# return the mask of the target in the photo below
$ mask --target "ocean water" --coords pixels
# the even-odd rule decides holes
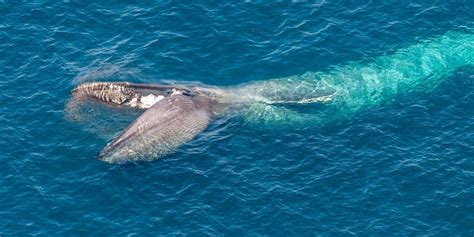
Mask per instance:
[[[318,2],[276,3],[249,3],[101,2],[69,1],[0,1],[0,225],[0,236],[165,235],[218,236],[272,236],[435,235],[472,236],[474,232],[474,73],[472,54],[462,49],[473,45],[471,34],[474,27],[474,4],[468,2],[361,4]],[[280,123],[257,123],[267,118],[259,116],[218,118],[204,132],[172,154],[152,162],[120,165],[112,165],[95,160],[96,154],[118,133],[139,115],[139,111],[97,106],[79,121],[71,121],[64,112],[72,88],[84,81],[127,81],[147,83],[198,83],[216,86],[251,85],[277,82],[283,78],[298,82],[315,81],[331,75],[347,93],[337,101],[342,110],[328,111],[321,107],[300,105],[286,109],[318,117],[330,112],[341,116],[326,123],[299,122],[289,119]],[[366,85],[364,76],[349,77],[355,72],[377,72],[380,67],[403,71],[410,80],[404,81],[406,90],[357,90],[351,85]],[[427,59],[445,57],[441,67],[431,60],[416,62],[406,57],[420,45]],[[299,86],[283,88],[287,95],[299,94]],[[436,76],[421,76],[427,69],[432,69]],[[420,66],[424,62],[429,66],[410,68],[406,63]],[[384,82],[394,78],[384,74]]]

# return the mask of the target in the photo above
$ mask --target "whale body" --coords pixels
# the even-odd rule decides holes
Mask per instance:
[[[439,36],[424,40],[412,45],[368,61],[354,62],[332,67],[328,72],[308,72],[301,75],[224,87],[173,85],[139,84],[123,82],[94,82],[81,84],[72,91],[72,102],[91,99],[118,106],[132,107],[146,110],[137,119],[99,153],[98,158],[108,163],[121,163],[142,160],[153,160],[171,153],[181,145],[191,140],[208,126],[215,117],[222,116],[230,110],[250,122],[258,122],[273,125],[280,122],[293,123],[322,124],[329,123],[339,117],[346,117],[360,110],[376,106],[391,99],[394,95],[404,92],[433,90],[439,83],[460,68],[474,64],[474,35],[469,32],[459,32],[451,31]],[[331,109],[331,113],[308,114],[291,109],[286,104],[315,104],[323,104]]]

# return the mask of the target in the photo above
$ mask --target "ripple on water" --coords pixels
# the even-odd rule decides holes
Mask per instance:
[[[0,183],[0,235],[84,235],[139,234],[148,233],[170,235],[308,235],[316,233],[331,235],[470,235],[473,229],[473,173],[474,90],[472,66],[460,68],[431,91],[400,94],[380,105],[362,110],[340,121],[322,126],[300,125],[269,128],[247,123],[237,118],[218,120],[206,131],[171,155],[156,162],[113,166],[94,160],[96,153],[117,133],[139,114],[96,107],[90,111],[90,121],[76,124],[65,118],[64,109],[71,89],[80,82],[105,80],[157,83],[167,80],[195,82],[220,86],[300,75],[306,72],[327,71],[353,61],[366,62],[426,39],[442,35],[449,31],[465,31],[473,28],[473,4],[445,3],[396,5],[317,2],[305,3],[174,4],[164,2],[150,6],[144,3],[129,4],[97,2],[90,4],[75,1],[18,3],[0,2],[0,103],[0,160],[2,165]]]

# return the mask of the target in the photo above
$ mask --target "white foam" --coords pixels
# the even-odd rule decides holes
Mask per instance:
[[[134,97],[128,104],[132,107],[138,107],[138,101],[136,97]]]
[[[150,94],[146,96],[142,96],[140,100],[141,104],[140,107],[143,108],[148,108],[152,106],[159,101],[165,98],[164,96],[160,95],[156,96],[152,94]]]
[[[170,95],[181,95],[184,93],[180,90],[178,90],[173,88],[172,90],[172,94]]]

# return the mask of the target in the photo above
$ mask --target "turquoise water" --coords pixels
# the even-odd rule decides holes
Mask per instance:
[[[309,72],[299,75],[284,78],[253,82],[238,86],[233,89],[242,97],[248,97],[260,103],[252,103],[249,108],[245,109],[243,115],[253,122],[267,123],[270,127],[281,123],[288,123],[293,126],[299,123],[305,123],[313,125],[323,125],[336,122],[337,118],[346,117],[362,110],[374,107],[393,98],[396,94],[420,91],[425,92],[431,92],[442,81],[464,66],[470,66],[474,61],[474,34],[467,32],[448,32],[440,36],[436,36],[367,61],[354,61],[346,64],[330,67],[328,72]],[[333,110],[321,110],[317,113],[302,114],[290,109],[281,108],[282,103],[288,105],[297,104],[325,104]]]
[[[298,3],[180,4],[163,2],[150,4],[97,2],[88,4],[76,1],[52,2],[35,1],[27,2],[1,1],[0,6],[0,122],[0,161],[2,165],[0,183],[0,235],[143,235],[438,235],[472,236],[474,227],[473,159],[474,155],[474,75],[472,47],[474,8],[470,3],[411,4],[389,5],[368,4]],[[72,88],[83,81],[128,81],[148,83],[197,83],[219,86],[245,85],[251,88],[267,84],[265,93],[283,99],[301,99],[312,92],[316,95],[334,95],[331,101],[322,103],[281,105],[261,105],[243,112],[240,116],[224,117],[214,121],[207,130],[175,153],[153,162],[113,166],[93,158],[111,139],[139,115],[138,111],[95,106],[82,121],[72,121],[65,116],[64,110]]]

